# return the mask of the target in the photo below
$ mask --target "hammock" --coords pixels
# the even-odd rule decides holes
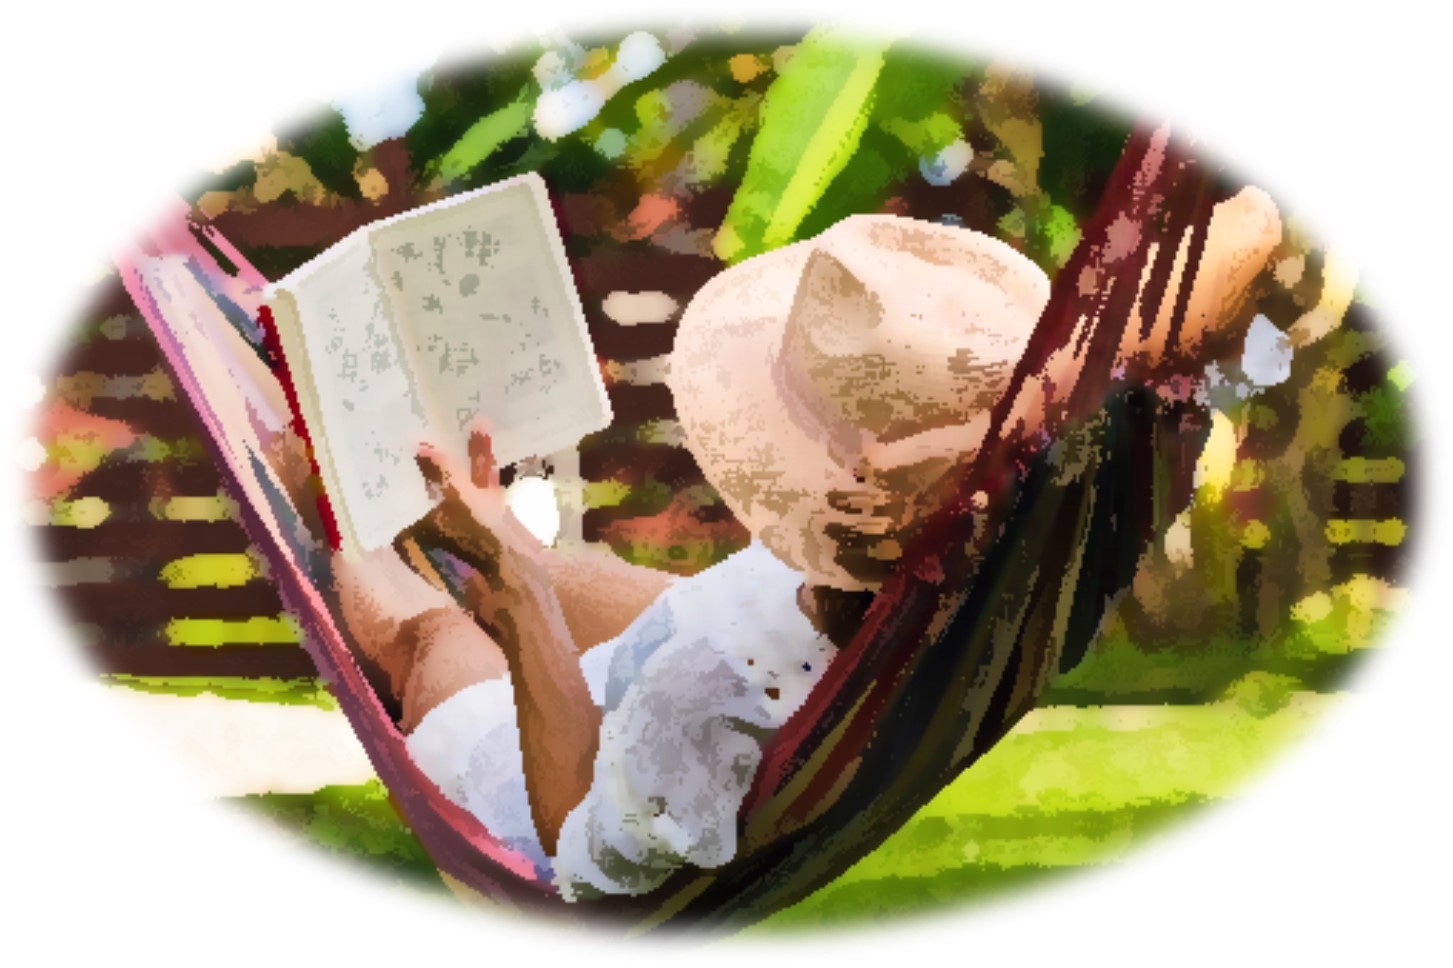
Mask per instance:
[[[739,855],[720,869],[683,869],[650,895],[567,905],[524,857],[501,843],[422,774],[409,757],[402,736],[353,656],[336,612],[321,522],[306,485],[279,479],[270,452],[299,427],[257,321],[264,278],[235,248],[181,204],[117,263],[127,289],[157,339],[176,381],[202,421],[208,445],[287,606],[303,627],[305,648],[342,708],[401,813],[443,873],[456,884],[508,908],[547,909],[573,919],[604,917],[642,931],[680,922],[730,931],[806,897],[872,849],[997,741],[1032,707],[1054,673],[1082,657],[1112,600],[1130,583],[1141,551],[1189,500],[1191,473],[1209,418],[1184,389],[1227,344],[1202,346],[1195,360],[1172,355],[1153,372],[1111,373],[1138,296],[1147,307],[1174,298],[1171,346],[1190,293],[1190,277],[1168,293],[1176,253],[1189,230],[1188,265],[1197,265],[1215,195],[1211,176],[1161,128],[1133,133],[1075,252],[1054,281],[1050,300],[994,417],[984,448],[953,475],[939,511],[919,533],[818,687],[769,745],[742,813]],[[1047,415],[1041,431],[1027,434],[1021,417],[1037,407]]]

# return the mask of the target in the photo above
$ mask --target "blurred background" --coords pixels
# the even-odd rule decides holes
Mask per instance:
[[[617,419],[580,447],[581,535],[637,562],[689,574],[744,546],[747,538],[684,452],[660,369],[678,314],[704,281],[728,263],[815,233],[851,212],[882,211],[965,225],[1004,238],[1053,274],[1069,255],[1129,132],[1129,121],[1100,106],[1092,90],[1048,89],[1005,65],[965,63],[906,46],[870,46],[826,30],[778,35],[677,30],[546,41],[485,62],[440,65],[405,84],[320,107],[226,170],[198,174],[187,198],[269,278],[277,278],[368,221],[531,169],[547,179]],[[1248,353],[1218,374],[1220,410],[1200,468],[1195,502],[1154,550],[1085,662],[1058,681],[1041,709],[884,845],[832,885],[758,929],[888,915],[983,894],[1059,869],[1106,862],[1168,818],[1229,793],[1237,779],[1330,704],[1398,604],[1417,458],[1406,398],[1415,369],[1383,341],[1350,269],[1314,243],[1284,209],[1288,231],[1262,282]],[[206,704],[206,716],[314,714],[341,720],[297,643],[297,628],[281,606],[140,319],[113,278],[101,281],[55,364],[28,449],[34,495],[24,510],[48,574],[105,681],[147,696]],[[439,889],[433,870],[362,763],[233,778],[218,788],[326,848],[366,858],[424,891]],[[1327,335],[1293,355],[1283,334],[1301,326]]]

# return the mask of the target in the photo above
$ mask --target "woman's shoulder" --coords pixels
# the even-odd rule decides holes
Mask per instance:
[[[674,582],[662,596],[679,598],[696,595],[742,597],[754,599],[794,596],[803,579],[801,575],[779,559],[759,541],[753,540],[750,544],[697,574]]]
[[[639,677],[648,662],[685,661],[689,653],[702,662],[716,661],[710,657],[758,661],[772,655],[793,660],[795,666],[820,660],[831,649],[799,609],[796,595],[803,578],[756,541],[709,568],[673,583],[622,635],[612,642],[590,651],[606,650],[590,658],[590,664],[604,673],[603,707],[610,709],[617,705],[626,688]]]

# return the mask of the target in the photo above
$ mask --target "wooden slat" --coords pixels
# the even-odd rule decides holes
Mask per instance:
[[[75,498],[92,496],[123,504],[148,501],[153,496],[196,495],[216,493],[220,486],[220,476],[215,466],[208,462],[181,463],[172,461],[153,463],[134,461],[118,461],[104,464],[86,476],[71,489],[68,496]]]
[[[84,557],[161,558],[203,553],[240,553],[250,548],[250,542],[241,527],[230,521],[208,522],[109,522],[87,529],[53,527],[36,529],[36,548],[42,561],[62,561]]]
[[[1387,518],[1406,516],[1406,489],[1400,484],[1334,482],[1332,489],[1332,506],[1334,517]]]
[[[116,376],[141,376],[161,366],[161,355],[154,340],[143,331],[134,336],[130,335],[120,339],[93,338],[74,345],[64,352],[53,369],[57,376],[65,376],[80,372],[93,372]]]
[[[169,588],[159,581],[134,580],[97,584],[77,585],[66,588],[61,596],[66,610],[75,621],[107,626],[146,625],[161,627],[173,618],[202,618],[239,619],[260,615],[275,616],[283,610],[276,589],[266,582],[256,581],[230,588],[204,587],[185,589]]]
[[[165,439],[199,436],[200,430],[195,414],[184,405],[174,399],[157,400],[144,397],[123,398],[98,398],[91,401],[84,409],[93,415],[122,421],[135,430]]]
[[[144,676],[232,676],[248,678],[291,678],[314,677],[318,673],[306,652],[299,646],[267,646],[229,645],[205,648],[172,646],[163,639],[134,637],[129,642],[125,636],[108,636],[85,647],[85,651],[101,671]]]
[[[1359,575],[1368,575],[1389,580],[1397,580],[1407,566],[1409,556],[1406,544],[1392,545],[1354,543],[1334,547],[1330,557],[1331,585],[1339,584]]]
[[[594,312],[587,310],[587,319],[596,353],[603,358],[623,362],[627,362],[659,356],[670,351],[674,343],[676,328],[674,323],[668,324],[624,326],[611,320],[598,310]]]
[[[650,245],[599,247],[571,261],[582,302],[595,307],[612,291],[667,291],[685,307],[679,293],[694,293],[723,268],[720,262],[697,255],[667,252]]]
[[[136,309],[118,276],[112,272],[92,286],[88,294],[87,307],[84,314],[84,322],[77,327],[77,332],[83,334],[94,332],[97,323],[119,316],[128,318],[127,332],[145,329],[145,324],[136,313]]]
[[[337,204],[324,206],[280,203],[250,211],[228,210],[212,219],[212,228],[242,249],[265,248],[313,248],[319,251],[335,243],[354,230],[380,218],[396,214],[425,200],[390,196],[376,203],[342,200]]]
[[[625,326],[611,320],[602,307],[605,299],[615,292],[663,292],[669,295],[684,309],[698,290],[722,268],[718,262],[698,256],[663,253],[656,249],[645,250],[612,248],[598,250],[572,261],[575,277],[596,351],[602,357],[619,362],[630,362],[669,353],[674,342],[675,321],[664,324]]]
[[[616,423],[639,423],[651,420],[675,418],[673,399],[670,390],[663,384],[639,386],[627,384],[615,384],[607,388]]]

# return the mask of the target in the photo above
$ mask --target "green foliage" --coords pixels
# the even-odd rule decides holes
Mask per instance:
[[[1131,132],[1130,120],[1087,99],[1073,99],[1058,92],[1049,92],[1041,99],[1039,115],[1043,126],[1043,158],[1039,171],[1040,184],[1045,192],[1074,220],[1083,221],[1092,214],[1108,178]]]
[[[1032,244],[1034,249],[1042,254],[1040,259],[1057,269],[1065,263],[1080,241],[1081,233],[1077,222],[1069,210],[1055,203],[1046,203],[1033,227]]]
[[[1341,688],[1394,615],[1396,595],[1387,583],[1360,574],[1328,591],[1318,591],[1304,597],[1288,610],[1279,626],[1261,638],[1216,633],[1209,627],[1200,635],[1148,641],[1133,637],[1123,622],[1112,620],[1080,665],[1055,679],[1044,698],[1045,704],[1160,703],[1204,703],[1227,699],[1275,708],[1278,691],[1297,690],[1331,691]]]
[[[306,160],[314,176],[329,190],[344,197],[357,199],[361,196],[354,172],[361,153],[350,143],[347,128],[342,115],[335,109],[325,108],[310,116],[309,120],[278,135],[278,149]]]
[[[526,134],[533,105],[530,87],[521,88],[515,99],[508,104],[486,115],[469,127],[453,146],[434,163],[439,176],[448,182],[458,179],[480,164],[505,143]]]
[[[1410,438],[1411,424],[1407,417],[1408,409],[1405,390],[1389,379],[1379,386],[1357,397],[1356,403],[1364,418],[1367,432],[1366,443],[1370,449],[1382,454],[1398,454],[1406,451],[1412,442]]]
[[[1197,703],[1209,701],[1222,694],[1231,682],[1249,668],[1254,645],[1234,637],[1210,637],[1181,644],[1178,648],[1145,649],[1126,635],[1122,627],[1096,641],[1080,664],[1056,679],[1044,697],[1044,703],[1085,705],[1106,702],[1159,703]]]
[[[534,150],[542,155],[548,150],[548,155],[540,158],[538,169],[557,192],[588,192],[610,170],[609,162],[579,137],[566,137],[547,148],[544,144],[537,145]]]
[[[1290,623],[1268,642],[1265,651],[1274,651],[1294,660],[1313,662],[1327,658],[1352,656],[1370,647],[1393,616],[1393,612],[1379,601],[1386,595],[1389,586],[1367,576],[1357,576],[1327,592],[1313,592],[1292,608]]]
[[[962,63],[944,60],[906,46],[895,46],[886,50],[869,111],[869,121],[854,152],[826,192],[802,220],[795,233],[796,239],[813,237],[850,214],[880,211],[885,200],[908,179],[920,179],[919,163],[962,136],[967,107],[957,95],[973,69]]]
[[[688,575],[697,573],[718,562],[741,548],[724,545],[721,541],[709,540],[676,540],[664,544],[658,541],[629,539],[609,541],[612,550],[624,560],[637,565],[671,573]]]
[[[585,503],[587,508],[619,508],[636,516],[654,515],[663,511],[672,503],[675,492],[670,485],[652,478],[648,478],[633,487],[613,480],[590,482],[585,483]]]
[[[766,95],[761,111],[760,128],[752,146],[746,170],[717,236],[716,252],[724,261],[735,262],[793,241],[801,224],[851,158],[868,122],[875,82],[883,65],[883,49],[855,43],[830,30],[815,30],[805,37]]]
[[[505,110],[523,97],[531,101],[539,89],[530,70],[542,51],[538,46],[525,46],[483,63],[439,67],[421,77],[418,89],[425,109],[405,135],[405,144],[414,163],[415,177],[424,182],[437,174],[444,159],[482,120]],[[480,152],[474,167],[508,143],[508,138],[486,152]],[[502,119],[493,123],[496,129],[507,127]],[[532,131],[517,134],[522,140],[532,136]],[[471,166],[458,173],[463,176]],[[478,140],[487,141],[481,133]]]
[[[219,173],[206,172],[197,177],[187,193],[188,201],[195,203],[202,194],[209,191],[218,191],[231,192],[253,184],[256,178],[256,167],[252,160],[242,160],[230,165]]]
[[[1255,670],[1234,681],[1223,696],[1247,714],[1260,718],[1275,713],[1287,705],[1298,690],[1303,688],[1303,684],[1299,679],[1287,675]]]

